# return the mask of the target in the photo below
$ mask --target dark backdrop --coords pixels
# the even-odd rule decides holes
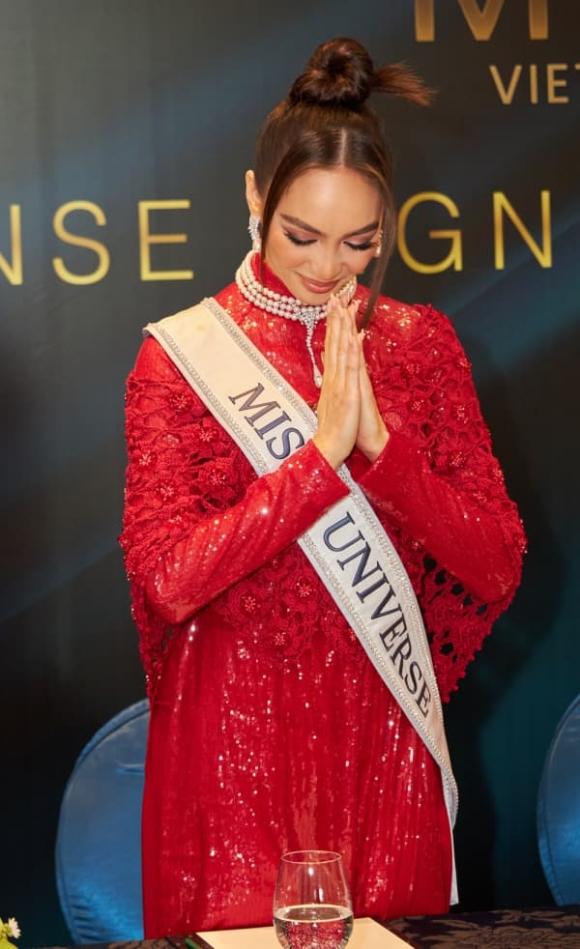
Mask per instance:
[[[187,0],[0,0],[0,74],[2,101],[0,240],[2,487],[2,776],[0,916],[17,915],[28,946],[67,940],[54,884],[53,853],[59,802],[75,756],[100,724],[145,693],[117,538],[120,529],[124,467],[123,386],[139,345],[142,325],[191,304],[230,281],[249,244],[243,185],[258,127],[320,41],[345,33],[366,43],[376,63],[405,59],[440,91],[431,110],[374,97],[396,151],[398,206],[427,193],[411,212],[383,290],[411,302],[430,302],[450,315],[473,363],[478,389],[510,492],[520,505],[531,543],[521,590],[508,614],[502,618],[447,710],[450,746],[463,798],[456,836],[463,909],[549,902],[536,849],[535,804],[543,757],[558,719],[578,687],[578,425],[580,77],[577,4],[513,1],[501,4],[428,0],[286,0],[200,3]],[[463,259],[431,273],[447,256],[454,240],[431,231],[460,231]],[[147,234],[184,234],[184,240],[151,244],[147,268]]]

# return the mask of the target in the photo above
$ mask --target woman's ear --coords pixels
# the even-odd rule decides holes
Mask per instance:
[[[256,185],[254,171],[250,169],[245,172],[245,190],[247,203],[250,213],[257,217],[262,218],[263,203]]]

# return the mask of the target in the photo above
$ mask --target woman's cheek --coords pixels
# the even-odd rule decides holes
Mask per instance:
[[[300,267],[306,261],[308,261],[308,247],[301,247],[294,245],[286,239],[282,238],[279,243],[277,250],[279,257],[284,263],[286,267],[291,268]]]
[[[374,254],[374,250],[367,252],[363,252],[353,251],[352,253],[356,255],[356,259],[349,262],[351,272],[354,274],[359,275],[363,273],[373,258]]]

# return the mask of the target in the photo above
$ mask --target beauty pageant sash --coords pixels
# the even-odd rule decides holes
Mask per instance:
[[[332,506],[315,524],[298,538],[298,543],[324,583],[376,669],[440,767],[453,853],[452,829],[456,819],[458,795],[447,746],[440,698],[421,612],[404,565],[359,485],[354,480],[344,463],[337,472],[349,489],[349,495]],[[235,441],[259,475],[272,471],[312,436],[318,426],[315,414],[213,297],[206,297],[198,304],[144,327],[143,333],[154,336],[214,416]],[[453,856],[451,903],[457,902],[455,861]]]

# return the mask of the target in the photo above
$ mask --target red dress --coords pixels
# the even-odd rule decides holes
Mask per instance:
[[[151,707],[143,814],[144,925],[146,938],[205,929],[269,924],[277,864],[284,849],[333,849],[343,853],[357,916],[383,917],[446,912],[449,906],[451,853],[439,768],[395,702],[295,540],[347,490],[311,440],[273,471],[260,477],[177,371],[156,341],[148,337],[127,380],[126,421],[128,460],[122,540]],[[410,305],[379,296],[364,343],[367,366],[391,438],[373,465],[355,449],[347,461],[398,550],[421,605],[442,698],[447,700],[497,616],[508,606],[519,582],[526,537],[515,504],[510,500],[481,415],[467,360],[449,319],[429,305]],[[254,307],[233,282],[215,296],[258,347],[312,407],[318,400],[303,326]],[[313,344],[319,369],[325,329],[323,320],[316,327]],[[267,286],[286,294],[287,287],[264,265]],[[367,299],[369,290],[360,284],[355,296]]]

